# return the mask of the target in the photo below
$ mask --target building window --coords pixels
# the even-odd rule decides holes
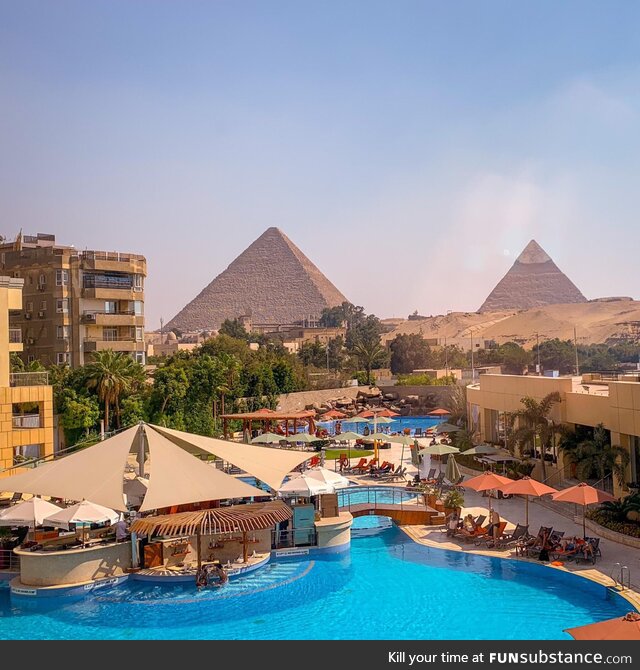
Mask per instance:
[[[67,339],[69,338],[70,330],[70,326],[66,325],[58,325],[56,328],[57,335],[57,339]]]
[[[56,269],[56,286],[67,286],[69,282],[69,271],[65,269]]]
[[[30,363],[34,362],[35,360],[35,355],[31,354],[27,356],[27,362]]]
[[[138,341],[143,341],[144,338],[143,329],[142,327],[136,327],[135,330],[135,340]]]
[[[69,304],[68,298],[63,298],[61,299],[57,299],[56,302],[56,312],[59,313],[68,313],[68,302]]]
[[[47,309],[47,302],[48,301],[44,300],[40,302],[42,303],[41,304],[40,309],[42,311],[46,311]]]
[[[115,301],[105,301],[104,305],[104,309],[105,313],[109,314],[113,314],[117,313],[117,302]]]
[[[69,362],[69,353],[67,352],[59,352],[57,353],[56,354],[56,362],[58,365],[62,365],[70,363]]]
[[[132,355],[135,361],[143,365],[145,364],[145,352],[133,352]]]
[[[118,327],[103,327],[103,340],[108,341],[118,341]]]
[[[33,310],[33,302],[31,301],[27,301],[29,302],[26,302],[25,308],[27,312],[32,312]]]
[[[133,283],[134,291],[142,291],[143,289],[143,275],[139,274],[135,274],[134,276],[133,274]]]
[[[42,457],[41,456],[41,445],[37,444],[32,444],[30,445],[14,446],[13,461],[14,465]]]
[[[134,304],[134,314],[137,316],[143,315],[144,313],[143,301],[136,300],[133,304]]]

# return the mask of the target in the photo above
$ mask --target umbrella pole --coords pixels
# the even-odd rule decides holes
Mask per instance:
[[[248,564],[248,551],[247,532],[243,531],[243,560],[244,564]]]
[[[587,538],[586,537],[586,506],[584,506],[583,509],[583,539]]]
[[[525,523],[528,527],[529,521],[529,497],[527,494],[525,497],[526,503],[525,522]]]
[[[199,527],[196,531],[196,541],[197,563],[197,568],[199,572],[202,566],[201,551],[201,532]]]

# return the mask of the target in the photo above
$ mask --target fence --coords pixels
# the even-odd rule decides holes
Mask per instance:
[[[42,372],[16,372],[10,373],[10,386],[14,387],[31,386],[48,385],[49,381],[48,372],[44,371]]]
[[[0,551],[0,570],[15,572],[20,572],[20,557],[13,553],[13,549],[6,549],[2,548]]]

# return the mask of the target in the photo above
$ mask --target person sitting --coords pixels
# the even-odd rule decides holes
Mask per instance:
[[[450,513],[445,520],[446,524],[446,536],[453,536],[458,529],[460,524],[460,518],[458,512],[454,511],[455,512]]]
[[[464,518],[462,523],[462,527],[459,529],[458,533],[464,536],[471,536],[475,535],[478,527],[474,519],[472,514],[468,513]]]

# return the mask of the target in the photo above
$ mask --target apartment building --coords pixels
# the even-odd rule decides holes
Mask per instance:
[[[48,376],[46,372],[28,373],[11,373],[11,353],[22,352],[21,330],[9,327],[10,314],[22,311],[22,298],[23,280],[0,275],[0,476],[12,473],[6,470],[24,461],[53,454],[53,403],[52,388],[48,384]]]
[[[19,235],[15,241],[0,243],[0,272],[24,280],[22,309],[11,316],[11,326],[21,331],[24,347],[21,356],[26,363],[37,360],[45,365],[65,363],[75,367],[89,362],[94,352],[110,349],[127,353],[140,363],[145,363],[144,323],[144,282],[146,275],[146,259],[140,255],[89,250],[79,251],[73,247],[56,244],[55,235],[39,234],[35,236]]]

